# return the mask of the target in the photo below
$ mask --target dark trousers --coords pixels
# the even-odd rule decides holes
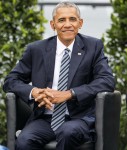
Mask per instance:
[[[56,150],[68,150],[72,149],[75,150],[83,143],[91,140],[88,126],[87,125],[84,120],[78,119],[71,119],[68,117],[66,117],[66,121],[55,131],[55,134],[51,128],[50,124],[51,122],[51,116],[47,115],[45,115],[40,118],[36,120],[32,121],[24,127],[24,128],[18,137],[16,141],[16,150],[42,150],[45,145],[46,144],[53,140],[56,140],[57,142]]]

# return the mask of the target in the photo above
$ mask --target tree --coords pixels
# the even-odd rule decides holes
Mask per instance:
[[[127,0],[113,0],[111,1],[114,11],[111,16],[111,17],[112,22],[111,29],[107,30],[107,32],[105,40],[105,49],[107,54],[109,54],[110,60],[110,64],[112,68],[117,82],[116,87],[117,89],[121,91],[122,94],[126,94],[127,92],[127,88],[124,87],[127,85],[127,11],[126,13],[127,7]]]
[[[105,50],[107,54],[109,57],[109,64],[110,64],[114,74],[116,81],[116,89],[120,91],[122,95],[122,108],[121,113],[120,132],[120,150],[127,150],[127,123],[126,108],[125,104],[127,93],[127,0],[111,0],[111,3],[113,7],[113,12],[111,15],[112,25],[111,23],[111,28],[107,30],[107,31],[103,38],[105,46]]]
[[[0,143],[4,143],[6,140],[6,127],[5,129],[6,124],[6,120],[5,109],[6,109],[5,104],[5,95],[3,91],[2,93],[2,85],[5,77],[15,65],[18,60],[23,52],[25,47],[28,43],[33,41],[42,39],[42,35],[44,31],[44,27],[43,25],[46,21],[46,20],[43,15],[43,11],[40,11],[38,7],[37,6],[37,0],[29,0],[25,1],[19,0],[10,0],[8,1],[4,0],[0,0],[0,92],[1,90],[0,97]]]

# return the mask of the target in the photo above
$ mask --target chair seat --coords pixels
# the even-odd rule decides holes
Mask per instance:
[[[94,147],[95,144],[92,142],[87,142],[83,144],[83,146],[82,144],[78,150],[94,150],[95,145]],[[56,143],[56,141],[52,141],[46,145],[44,149],[45,150],[55,150],[56,148],[57,141]]]

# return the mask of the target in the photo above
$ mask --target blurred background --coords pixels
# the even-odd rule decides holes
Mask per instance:
[[[72,2],[73,2],[77,3],[79,7],[81,12],[81,16],[84,20],[84,24],[80,31],[82,33],[88,35],[94,36],[98,38],[101,38],[103,33],[107,30],[106,29],[110,27],[111,23],[111,21],[110,17],[112,10],[113,12],[110,2],[110,0],[77,0],[79,1],[73,0],[69,0]],[[48,23],[47,23],[43,26],[45,26],[44,38],[46,38],[50,36],[54,35],[54,32],[50,27],[49,21],[52,19],[52,11],[54,7],[51,3],[53,3],[55,4],[61,1],[55,0],[50,1],[48,0],[38,0],[39,5],[41,2],[42,4],[44,3],[43,7],[44,13],[45,18],[48,19]]]

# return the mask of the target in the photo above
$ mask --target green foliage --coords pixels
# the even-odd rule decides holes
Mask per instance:
[[[121,91],[122,95],[123,94],[127,93],[127,88],[124,87],[127,85],[127,48],[127,12],[127,0],[113,0],[112,3],[114,11],[111,16],[112,22],[111,29],[107,30],[107,32],[105,40],[105,49],[107,54],[109,54],[110,60],[110,64],[112,68],[117,82],[116,87],[117,89]]]
[[[46,21],[43,15],[43,11],[42,10],[41,12],[37,6],[37,0],[29,0],[25,1],[21,0],[8,0],[10,1],[4,0],[0,0],[0,92],[1,90],[0,97],[0,143],[2,143],[6,141],[5,135],[6,131],[6,126],[5,103],[4,98],[5,100],[5,95],[2,91],[2,85],[5,77],[15,65],[18,60],[21,56],[26,45],[27,44],[33,41],[42,39],[42,35],[44,31],[44,27],[43,25]]]
[[[111,3],[113,7],[113,12],[111,15],[112,25],[111,23],[111,28],[107,30],[107,31],[103,38],[105,46],[105,51],[109,57],[109,64],[110,64],[114,74],[116,81],[116,89],[122,92],[122,108],[121,112],[120,129],[120,150],[127,150],[127,124],[126,105],[125,101],[127,96],[127,0],[111,0]]]
[[[5,107],[4,103],[0,103],[0,143],[4,144],[5,146],[6,136],[6,119],[5,121],[6,116],[5,111]]]

